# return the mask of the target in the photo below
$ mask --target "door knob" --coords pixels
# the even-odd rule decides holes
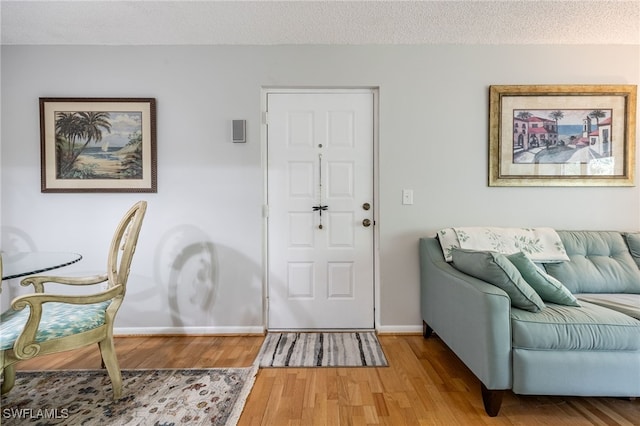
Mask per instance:
[[[362,223],[364,227],[368,227],[372,224],[371,223],[370,219],[364,219],[362,222]]]

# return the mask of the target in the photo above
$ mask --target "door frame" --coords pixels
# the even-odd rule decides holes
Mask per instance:
[[[373,97],[373,204],[373,269],[374,285],[373,289],[374,329],[377,329],[380,322],[380,295],[379,228],[380,224],[379,217],[379,121],[379,87],[301,87],[261,87],[261,124],[260,128],[261,160],[263,179],[262,230],[262,302],[263,328],[268,331],[269,287],[268,228],[268,176],[267,121],[267,98],[269,94],[333,94],[356,93],[371,93]]]

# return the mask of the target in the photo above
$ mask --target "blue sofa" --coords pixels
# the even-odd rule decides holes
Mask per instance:
[[[640,234],[597,231],[557,231],[570,261],[540,264],[548,274],[562,283],[577,299],[581,306],[567,306],[546,302],[538,313],[512,306],[512,299],[503,289],[463,272],[446,260],[437,237],[419,239],[421,307],[425,339],[434,331],[480,380],[484,406],[488,415],[497,416],[505,390],[512,390],[515,394],[632,397],[640,396]]]

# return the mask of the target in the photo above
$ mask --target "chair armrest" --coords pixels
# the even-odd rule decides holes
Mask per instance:
[[[422,238],[419,243],[420,262],[421,312],[423,319],[472,371],[488,389],[511,389],[512,378],[511,357],[511,322],[510,318],[511,302],[506,292],[486,282],[460,272],[445,261],[438,241],[434,238]]]
[[[23,309],[28,305],[32,308],[36,307],[41,310],[41,306],[45,303],[52,302],[75,304],[90,304],[97,303],[109,300],[121,294],[123,290],[123,286],[116,286],[107,290],[94,294],[72,295],[65,295],[42,293],[37,293],[19,296],[14,299],[11,305],[14,310],[19,310]]]
[[[34,276],[25,278],[19,283],[23,286],[33,285],[35,293],[44,293],[44,283],[52,283],[70,285],[78,286],[99,284],[108,280],[108,274],[102,274],[104,275],[99,275],[87,277],[73,277],[51,276]]]
[[[97,303],[110,300],[123,295],[124,287],[118,285],[102,292],[88,295],[63,295],[40,293],[30,294],[16,297],[12,302],[11,307],[17,311],[29,306],[29,316],[22,331],[16,340],[14,347],[14,353],[17,358],[26,359],[36,356],[40,350],[40,346],[36,341],[36,336],[42,316],[43,304],[53,302],[85,305]]]

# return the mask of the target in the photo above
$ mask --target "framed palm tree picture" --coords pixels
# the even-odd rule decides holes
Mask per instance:
[[[634,186],[635,156],[636,106],[637,87],[633,85],[500,85],[490,87],[489,142],[489,186]]]
[[[155,98],[40,98],[41,168],[41,192],[157,192],[156,119]]]

